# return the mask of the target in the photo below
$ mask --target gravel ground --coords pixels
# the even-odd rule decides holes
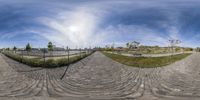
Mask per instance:
[[[108,58],[99,52],[95,52],[95,53],[76,63],[69,66],[58,68],[51,69],[37,68],[32,68],[28,66],[12,60],[8,58],[1,54],[0,55],[0,100],[66,100],[121,100],[129,100],[133,99],[142,100],[186,100],[190,99],[195,100],[200,100],[200,67],[200,63],[199,61],[200,57],[200,53],[194,53],[188,57],[182,60],[170,65],[159,68],[155,68],[143,69],[126,66],[112,60]]]

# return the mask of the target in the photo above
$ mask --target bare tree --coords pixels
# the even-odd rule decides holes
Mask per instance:
[[[174,40],[169,40],[170,46],[172,50],[172,56],[175,50],[179,43],[180,45],[181,41],[180,40],[172,39]]]
[[[140,43],[136,41],[132,41],[134,42],[129,43],[129,48],[132,49],[138,49],[138,48],[140,44]]]

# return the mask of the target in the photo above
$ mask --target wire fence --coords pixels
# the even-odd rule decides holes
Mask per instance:
[[[29,65],[34,66],[41,66],[45,67],[50,66],[54,67],[55,66],[62,66],[67,65],[74,62],[79,60],[93,53],[95,51],[92,49],[69,49],[67,48],[66,50],[54,51],[48,51],[47,49],[33,50],[29,51],[23,50],[15,50],[17,51],[11,50],[7,50],[3,52],[5,55],[13,59]]]
[[[68,56],[82,54],[91,52],[92,51],[94,50],[90,49],[84,49],[72,50],[68,49],[70,50],[55,51],[41,50],[35,50],[29,51],[23,50],[11,51],[14,53],[19,54],[17,55],[28,56],[43,57],[45,54],[45,57],[59,57],[66,56],[70,55]]]

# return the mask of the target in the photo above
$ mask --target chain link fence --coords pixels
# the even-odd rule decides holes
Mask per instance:
[[[50,51],[47,49],[41,49],[28,51],[24,50],[15,50],[17,51],[11,50],[7,50],[3,51],[4,54],[9,57],[13,59],[29,65],[34,66],[44,67],[55,66],[61,66],[66,65],[73,62],[77,61],[93,53],[95,51],[92,49],[70,49],[68,48],[65,50]]]

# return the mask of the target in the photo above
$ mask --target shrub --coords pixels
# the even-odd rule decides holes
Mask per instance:
[[[70,57],[69,61],[69,63],[67,58],[61,58],[56,60],[52,59],[49,59],[44,62],[43,59],[33,58],[29,58],[23,57],[19,55],[8,52],[4,52],[4,56],[5,55],[10,58],[17,61],[33,67],[42,67],[51,68],[64,66],[68,65],[72,63],[74,63],[88,56],[93,53],[93,52],[89,54],[85,55],[87,54],[81,55],[83,56],[78,56]]]
[[[50,68],[55,67],[59,67],[59,66],[56,60],[52,59],[48,59],[45,63],[44,67],[49,67]]]

